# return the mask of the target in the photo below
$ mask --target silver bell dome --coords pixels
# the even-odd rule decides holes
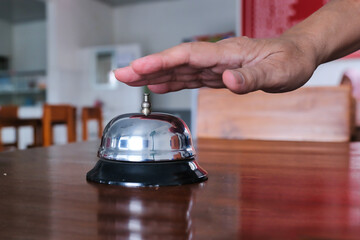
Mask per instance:
[[[177,160],[181,160],[194,158],[195,154],[195,150],[193,146],[190,132],[185,122],[173,115],[161,113],[153,113],[147,115],[136,113],[120,115],[111,120],[105,128],[103,134],[98,154],[101,159],[134,162],[153,162]]]

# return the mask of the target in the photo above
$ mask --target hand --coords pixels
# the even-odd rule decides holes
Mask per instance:
[[[257,40],[244,37],[226,39],[215,43],[200,42],[184,43],[159,53],[153,54],[133,61],[131,65],[114,71],[116,79],[131,86],[139,86],[148,85],[149,89],[156,93],[164,93],[186,89],[199,88],[204,86],[214,88],[227,88],[235,93],[241,94],[259,90],[270,92],[283,92],[295,89],[303,85],[311,76],[317,65],[311,51],[302,43],[300,44],[288,37],[282,37],[274,39],[265,39]]]

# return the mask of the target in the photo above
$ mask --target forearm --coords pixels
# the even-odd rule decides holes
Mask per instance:
[[[309,55],[315,63],[317,65],[342,57],[356,50],[360,49],[360,0],[332,0],[322,8],[305,20],[287,31],[280,37],[290,39],[298,44],[303,49],[304,53]]]

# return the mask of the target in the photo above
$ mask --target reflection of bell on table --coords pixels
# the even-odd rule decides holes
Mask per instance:
[[[207,180],[207,172],[200,167],[195,159],[195,151],[193,146],[190,132],[186,124],[180,119],[172,115],[160,113],[151,113],[149,99],[149,95],[145,93],[142,108],[143,114],[132,113],[118,116],[111,120],[105,128],[98,153],[100,159],[92,170],[87,173],[87,180],[93,182],[118,185],[131,186],[156,186],[179,185],[200,182]]]
[[[194,232],[192,209],[195,200],[199,185],[153,188],[133,188],[114,186],[105,186],[93,185],[98,189],[97,220],[98,237],[101,239],[167,239],[192,239]]]

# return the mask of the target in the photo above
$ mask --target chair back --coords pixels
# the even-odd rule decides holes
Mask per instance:
[[[19,135],[18,131],[18,127],[13,125],[9,124],[9,121],[11,121],[11,119],[17,119],[18,117],[18,106],[14,105],[7,105],[3,106],[0,106],[0,151],[2,151],[8,147],[17,147],[18,145],[18,135]],[[14,127],[15,129],[15,141],[11,143],[6,143],[6,144],[2,142],[2,135],[1,131],[3,127]]]
[[[88,121],[91,120],[96,120],[98,125],[98,137],[100,138],[102,137],[103,123],[102,109],[99,107],[83,107],[82,110],[82,135],[83,141],[87,141],[88,139]]]
[[[342,77],[340,84],[342,86],[347,86],[351,88],[351,92],[353,100],[354,117],[355,121],[355,127],[360,127],[360,73],[357,71],[346,71]]]
[[[280,94],[270,94],[259,91],[243,95],[236,95],[225,89],[200,89],[198,98],[197,137],[202,138],[248,139],[261,140],[311,141],[330,142],[342,142],[350,140],[353,120],[351,112],[352,106],[352,101],[350,88],[346,86],[335,86],[333,87],[304,87],[294,91]]]
[[[49,146],[53,144],[53,126],[59,124],[65,124],[67,128],[67,138],[68,142],[76,142],[76,108],[70,105],[55,105],[45,104],[43,108],[43,116],[42,120],[43,128],[43,146]]]
[[[8,105],[6,106],[0,106],[0,119],[11,119],[18,118],[18,106],[14,105]]]

